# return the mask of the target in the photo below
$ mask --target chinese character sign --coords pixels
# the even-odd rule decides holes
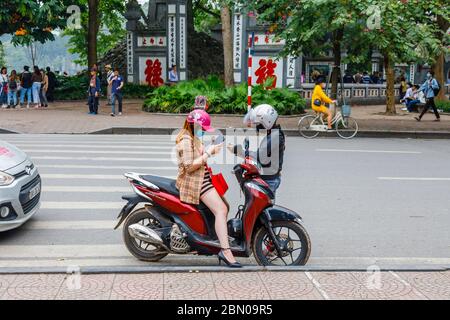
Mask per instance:
[[[153,57],[139,57],[139,80],[140,84],[149,86],[154,87],[158,87],[163,85],[167,79],[166,75],[167,69],[166,63],[167,61],[165,57]]]
[[[167,45],[166,41],[167,43],[166,37],[159,37],[147,36],[145,37],[138,37],[138,39],[137,41],[138,47],[164,47]]]
[[[134,72],[133,64],[134,62],[134,55],[133,38],[133,34],[132,32],[128,32],[127,35],[127,69],[128,75],[132,75]]]
[[[186,67],[186,62],[187,58],[186,53],[187,44],[186,31],[186,18],[184,17],[180,17],[180,69],[185,69]]]
[[[267,57],[254,57],[254,62],[252,70],[253,76],[253,84],[264,84],[268,79],[272,79],[272,84],[267,88],[269,89],[277,87],[282,87],[283,81],[283,60],[276,60],[275,58]]]
[[[146,70],[145,68],[146,81],[150,87],[158,87],[164,84],[164,82],[162,78],[162,67],[161,63],[159,59],[151,60],[153,59],[148,59],[146,62]]]
[[[241,13],[236,13],[234,16],[234,28],[233,49],[233,54],[234,58],[233,60],[234,65],[234,69],[241,69],[242,59],[242,53],[243,29],[242,31],[243,23],[243,17]]]
[[[176,49],[177,38],[176,31],[176,16],[174,15],[169,15],[168,20],[168,55],[169,63],[170,67],[177,64]]]

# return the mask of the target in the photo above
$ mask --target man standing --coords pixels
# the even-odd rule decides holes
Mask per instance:
[[[177,66],[175,65],[173,65],[169,73],[169,85],[174,85],[178,83],[179,81],[177,70]]]
[[[371,78],[368,73],[369,72],[364,72],[362,77],[361,79],[361,83],[366,85],[371,84],[373,83]]]
[[[99,98],[101,90],[100,80],[97,74],[97,69],[93,68],[91,71],[91,76],[88,90],[89,96],[88,100],[89,110],[89,114],[98,114],[98,110]]]
[[[20,106],[23,107],[24,105],[25,93],[27,96],[27,108],[29,108],[30,103],[32,99],[32,75],[30,71],[29,73],[29,68],[28,66],[24,66],[24,70],[20,78],[21,82],[20,99]]]
[[[422,118],[429,109],[432,108],[436,117],[436,121],[440,121],[440,116],[435,104],[434,98],[437,96],[440,90],[440,86],[438,82],[434,77],[434,71],[430,71],[427,75],[427,79],[423,85],[422,85],[418,91],[424,93],[426,99],[426,103],[424,108],[422,112],[419,117],[415,117],[416,120],[420,122]]]
[[[54,100],[54,89],[55,91],[57,81],[55,73],[51,71],[50,67],[46,67],[46,70],[48,78],[48,82],[47,99],[49,102],[53,102]]]
[[[111,90],[112,110],[111,116],[114,117],[115,115],[115,104],[116,100],[118,101],[119,115],[120,117],[122,114],[122,99],[123,101],[122,89],[124,85],[124,81],[122,77],[119,73],[119,69],[115,68],[112,80],[108,82],[108,86],[111,86]]]
[[[348,69],[347,71],[346,69],[345,74],[343,78],[343,82],[346,84],[351,84],[355,83],[354,77],[353,77]]]
[[[112,84],[109,83],[112,83],[112,79],[114,78],[114,73],[112,70],[111,64],[110,66],[109,64],[105,66],[107,85],[108,83],[107,90],[107,105],[112,105]]]

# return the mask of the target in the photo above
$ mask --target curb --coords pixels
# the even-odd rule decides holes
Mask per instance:
[[[0,128],[0,134],[18,134],[20,133],[16,132],[9,130]]]
[[[24,268],[0,268],[0,275],[17,274],[63,274],[79,272],[83,274],[128,274],[151,273],[220,273],[229,272],[233,273],[238,272],[242,273],[253,272],[349,272],[367,272],[367,266],[325,266],[276,267],[246,266],[238,270],[232,268],[217,266],[188,266],[144,267],[140,266],[132,267],[81,267],[77,270],[69,269],[66,267],[46,267]],[[386,265],[379,267],[379,271],[384,272],[392,271],[403,272],[442,272],[450,270],[450,266],[438,265],[433,266],[413,265]]]
[[[397,131],[375,130],[360,130],[356,138],[399,138],[422,139],[450,139],[450,131]],[[106,134],[138,135],[170,135],[175,131],[180,129],[178,128],[150,128],[128,127],[112,127],[88,133],[93,135]],[[294,129],[285,129],[284,131],[287,136],[300,136],[298,130]],[[325,138],[337,138],[336,133],[323,133],[318,137]],[[219,129],[222,133],[226,133],[227,127]]]

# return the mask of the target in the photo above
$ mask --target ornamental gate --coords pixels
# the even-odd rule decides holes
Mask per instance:
[[[144,84],[154,87],[160,86],[167,82],[168,74],[172,66],[176,65],[179,80],[186,80],[187,76],[187,11],[186,0],[153,0],[149,1],[148,14],[144,13],[141,6],[134,0],[127,3],[127,11],[125,15],[127,22],[127,81],[131,83]]]

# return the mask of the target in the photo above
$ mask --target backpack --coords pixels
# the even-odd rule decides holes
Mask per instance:
[[[437,89],[432,88],[434,93],[434,95],[436,98],[439,94],[441,89],[441,87],[438,81],[435,79],[438,87]]]

